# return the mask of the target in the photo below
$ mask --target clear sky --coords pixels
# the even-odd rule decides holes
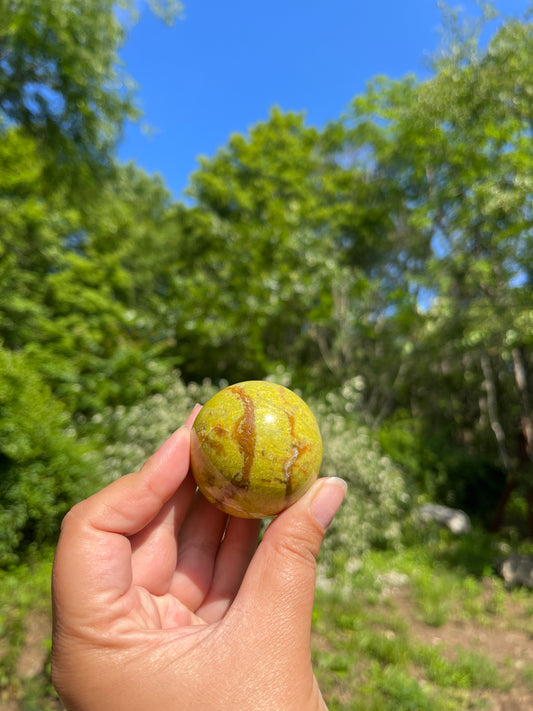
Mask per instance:
[[[440,13],[437,0],[220,0],[186,0],[183,18],[170,28],[153,16],[140,0],[140,20],[130,31],[128,40],[121,53],[128,72],[139,85],[138,98],[144,116],[142,121],[150,126],[152,135],[146,135],[140,125],[128,125],[119,152],[119,159],[132,160],[149,173],[160,173],[174,196],[180,197],[190,175],[196,168],[198,155],[212,156],[234,132],[245,133],[250,126],[267,118],[271,107],[305,112],[309,124],[320,126],[340,116],[355,95],[363,92],[368,81],[380,73],[396,79],[413,72],[421,78],[429,74],[425,62],[439,42]],[[495,5],[505,14],[523,14],[530,0],[498,0]],[[471,12],[475,12],[475,2],[464,0],[460,3]]]

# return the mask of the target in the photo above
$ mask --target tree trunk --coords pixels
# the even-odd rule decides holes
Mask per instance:
[[[508,476],[512,466],[512,461],[507,448],[506,438],[505,433],[499,419],[497,398],[495,381],[491,363],[488,355],[485,351],[480,358],[481,366],[484,378],[484,385],[487,396],[487,412],[489,419],[490,426],[495,436],[501,461]]]
[[[529,394],[527,367],[521,350],[517,347],[512,349],[512,355],[514,370],[515,380],[520,399],[521,409],[521,424],[525,445],[527,455],[530,461],[533,461],[533,424],[532,409]]]
[[[490,426],[495,436],[501,461],[505,470],[507,481],[499,500],[494,513],[490,527],[491,531],[496,532],[501,526],[507,505],[511,495],[517,485],[516,479],[511,476],[512,461],[508,451],[505,433],[499,419],[496,388],[492,366],[488,354],[485,352],[481,354],[480,361],[484,379],[483,383],[486,393],[486,402],[487,414]]]
[[[512,348],[512,356],[515,380],[520,399],[521,411],[521,431],[523,446],[523,450],[522,457],[525,475],[530,480],[526,482],[526,498],[528,506],[528,536],[533,539],[533,483],[530,478],[532,469],[531,464],[533,461],[533,423],[532,410],[529,392],[529,383],[527,367],[522,351],[519,347]]]
[[[517,485],[516,479],[509,479],[506,484],[497,505],[490,524],[489,531],[496,533],[501,527],[508,502],[513,492]]]

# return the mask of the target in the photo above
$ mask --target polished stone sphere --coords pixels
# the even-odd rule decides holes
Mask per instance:
[[[262,381],[246,381],[228,387],[215,394],[204,406],[196,418],[191,435],[191,468],[198,487],[206,498],[228,514],[245,518],[261,518],[275,515],[295,502],[308,489],[318,476],[322,458],[322,440],[316,419],[307,404],[291,390],[273,383]]]

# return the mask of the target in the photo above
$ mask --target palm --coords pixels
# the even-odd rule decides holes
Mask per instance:
[[[163,507],[154,520],[133,536],[115,542],[117,546],[116,555],[122,558],[116,583],[123,593],[121,598],[126,607],[121,609],[119,614],[128,618],[136,629],[173,629],[177,627],[217,622],[223,616],[234,598],[256,545],[260,522],[232,518],[212,506],[198,493],[194,494],[195,484],[189,474],[181,487],[178,495],[173,496]]]

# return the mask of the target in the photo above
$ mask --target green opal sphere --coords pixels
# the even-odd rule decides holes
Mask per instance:
[[[291,390],[273,383],[262,381],[248,381],[229,386],[216,394],[204,405],[195,420],[191,434],[191,469],[199,489],[208,500],[227,513],[241,518],[261,518],[275,515],[292,504],[305,493],[318,476],[322,459],[322,440],[316,419],[307,404]]]

